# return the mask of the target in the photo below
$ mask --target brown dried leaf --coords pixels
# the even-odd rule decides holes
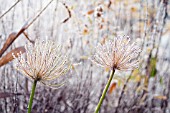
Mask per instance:
[[[13,42],[16,38],[17,33],[14,32],[10,34],[5,43],[3,46],[3,47],[0,51],[0,58],[3,54],[7,49]]]
[[[24,53],[25,52],[25,48],[22,46],[17,48],[16,48],[12,50],[0,59],[0,67],[6,64],[12,60],[14,59],[12,55],[13,52],[14,54],[17,58],[17,53],[21,52]]]

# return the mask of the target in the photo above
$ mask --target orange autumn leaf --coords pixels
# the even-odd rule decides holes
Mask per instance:
[[[84,29],[83,31],[83,35],[87,35],[89,33],[88,29]]]
[[[113,83],[112,83],[109,90],[109,94],[111,94],[115,89],[117,84],[115,82]]]
[[[137,8],[133,7],[131,7],[131,11],[134,12],[138,11],[137,10]]]
[[[89,15],[90,15],[94,13],[94,10],[91,10],[86,13]]]

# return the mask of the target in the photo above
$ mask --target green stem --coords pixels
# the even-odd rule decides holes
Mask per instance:
[[[98,104],[94,113],[98,113],[104,99],[107,91],[113,78],[115,70],[113,69],[111,73],[108,81],[103,92]]]
[[[32,87],[32,91],[30,97],[28,109],[28,112],[26,113],[31,113],[32,106],[33,100],[34,95],[37,82],[37,80],[34,80],[33,86]]]

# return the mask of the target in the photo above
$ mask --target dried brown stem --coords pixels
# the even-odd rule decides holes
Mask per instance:
[[[63,4],[67,10],[68,11],[68,15],[69,15],[67,18],[62,21],[62,23],[66,23],[71,17],[72,16],[71,13],[70,9],[68,7],[64,2]]]

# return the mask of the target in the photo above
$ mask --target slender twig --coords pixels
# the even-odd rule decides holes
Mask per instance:
[[[13,8],[22,0],[19,0],[14,4],[6,11],[0,16],[0,19],[5,15]]]
[[[34,41],[30,39],[27,33],[25,32],[23,32],[24,36],[32,43],[34,43]]]
[[[53,22],[51,32],[51,37],[53,37],[54,29],[56,29],[55,25],[57,25],[55,23],[57,15],[56,17],[56,13],[58,8],[58,0],[56,1],[56,5],[54,10],[53,17],[52,22],[53,20],[52,24]]]
[[[24,27],[26,29],[31,25],[33,24],[31,23],[35,23],[33,22],[37,20],[37,19],[47,8],[53,1],[54,0],[51,0],[39,13],[33,18],[31,22],[27,23],[26,24]]]
[[[115,112],[116,113],[118,113],[118,109],[122,98],[124,94],[125,89],[127,85],[128,84],[130,79],[132,75],[133,74],[129,75],[129,76],[126,81],[126,82],[123,87],[121,91],[120,97],[119,97],[117,106]]]

